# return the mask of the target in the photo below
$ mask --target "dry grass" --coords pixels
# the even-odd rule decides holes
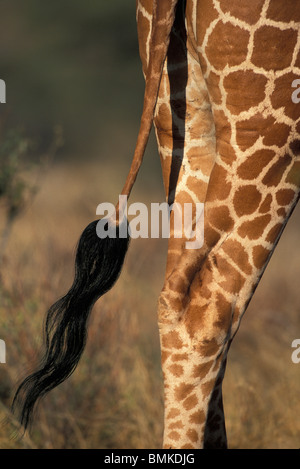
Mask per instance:
[[[292,352],[291,343],[296,338],[300,338],[300,293],[299,286],[300,264],[300,253],[298,246],[300,223],[300,206],[295,211],[285,231],[245,315],[230,352],[225,383],[225,404],[227,411],[229,440],[232,448],[299,448],[300,438],[300,402],[298,397],[300,390],[300,364],[293,363],[291,359]]]
[[[94,216],[94,210],[99,202],[110,200],[114,202],[123,182],[122,173],[109,194],[94,182],[98,170],[91,165],[84,167],[58,166],[49,171],[33,204],[17,222],[11,237],[2,269],[0,316],[0,338],[5,340],[7,348],[7,364],[0,364],[0,419],[6,418],[8,423],[0,428],[0,448],[159,448],[161,443],[163,410],[158,332],[156,326],[156,303],[163,279],[166,246],[163,240],[137,240],[132,242],[122,275],[114,289],[97,303],[91,318],[87,348],[79,366],[71,378],[48,396],[41,405],[31,436],[18,441],[11,438],[17,425],[8,411],[15,384],[34,363],[40,341],[44,312],[68,287],[72,278],[74,246],[81,231]],[[297,417],[299,413],[300,366],[291,362],[291,341],[300,337],[299,292],[300,253],[295,251],[299,237],[299,209],[294,215],[288,227],[243,321],[230,353],[224,392],[229,444],[233,448],[299,448],[300,423]],[[115,169],[101,165],[102,179],[110,182]]]

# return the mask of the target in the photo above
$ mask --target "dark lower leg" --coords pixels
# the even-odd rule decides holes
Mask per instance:
[[[227,438],[226,433],[224,412],[223,405],[222,386],[224,374],[225,374],[226,361],[225,359],[221,368],[219,375],[216,381],[216,384],[212,393],[208,408],[208,412],[204,435],[204,449],[227,449]]]

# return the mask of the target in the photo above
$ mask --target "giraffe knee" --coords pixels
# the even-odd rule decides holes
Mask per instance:
[[[174,271],[166,281],[158,299],[158,321],[160,325],[167,324],[176,324],[180,320],[183,315],[185,309],[188,302],[188,289],[189,285],[185,282],[180,274]]]
[[[224,293],[213,280],[212,269],[204,269],[195,276],[189,290],[189,302],[184,314],[184,323],[188,333],[196,347],[209,350],[218,351],[218,347],[221,351],[231,338],[235,321],[236,307],[236,295],[234,294],[225,296]]]

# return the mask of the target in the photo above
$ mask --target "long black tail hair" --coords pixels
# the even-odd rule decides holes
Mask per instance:
[[[29,424],[36,402],[47,393],[61,383],[72,374],[84,350],[87,333],[87,323],[92,308],[97,299],[109,290],[115,283],[120,273],[129,244],[129,235],[125,238],[119,237],[119,229],[117,229],[116,238],[105,238],[101,239],[97,236],[96,227],[98,220],[89,224],[83,232],[78,244],[75,262],[75,275],[73,284],[67,294],[52,305],[48,312],[45,323],[45,353],[37,370],[26,378],[18,388],[13,401],[13,410],[22,407],[20,421],[26,429]]]
[[[17,415],[25,429],[30,425],[36,404],[43,396],[65,380],[73,373],[83,352],[86,340],[88,319],[94,303],[114,285],[120,273],[128,247],[130,237],[127,228],[127,237],[123,237],[125,228],[117,225],[115,232],[116,236],[98,237],[96,230],[99,219],[89,224],[83,232],[78,244],[75,262],[75,275],[73,283],[68,293],[51,306],[46,316],[44,336],[45,351],[37,370],[24,379],[18,388],[13,400],[12,409]],[[121,194],[129,196],[140,167],[152,125],[154,113],[163,65],[167,53],[171,30],[174,20],[177,0],[167,0],[163,2],[159,0],[153,0],[153,7],[151,41],[150,53],[146,79],[144,106],[141,120],[141,124],[131,167]],[[117,204],[116,211],[117,219],[121,209]],[[122,217],[122,223],[129,223]]]

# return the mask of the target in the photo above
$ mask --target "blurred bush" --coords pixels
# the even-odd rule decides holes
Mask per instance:
[[[1,5],[0,25],[1,29],[0,53],[1,67],[0,78],[5,80],[7,88],[7,104],[0,111],[5,112],[9,127],[14,127],[21,124],[28,135],[38,142],[37,154],[48,147],[52,137],[53,126],[59,124],[64,128],[65,147],[60,153],[60,157],[72,153],[72,157],[85,152],[85,156],[109,148],[109,143],[117,134],[120,128],[122,134],[133,132],[141,109],[144,84],[139,60],[135,16],[135,3],[118,0],[111,2],[105,1],[54,0],[50,2],[41,2],[37,0],[2,0]]]

